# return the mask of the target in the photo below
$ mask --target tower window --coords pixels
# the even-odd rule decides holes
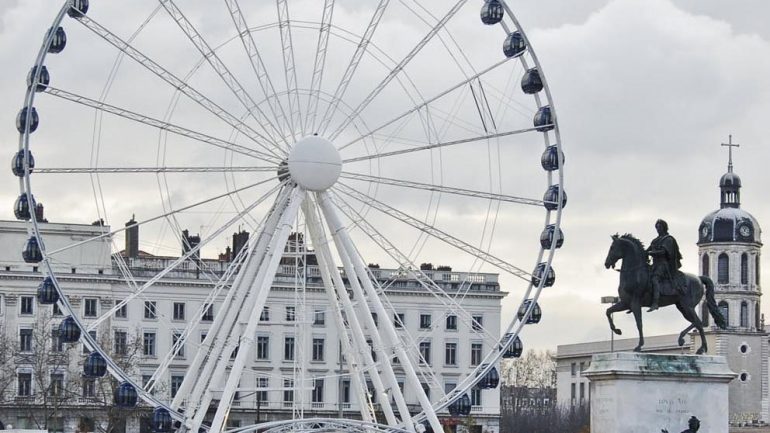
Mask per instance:
[[[723,253],[718,256],[718,284],[729,284],[729,258],[727,254]]]
[[[720,301],[718,305],[720,311],[725,319],[725,321],[728,325],[729,327],[729,306],[727,302],[725,301]]]
[[[709,276],[710,276],[710,272],[709,259],[708,254],[704,253],[702,257],[702,275]]]
[[[741,284],[748,284],[748,255],[744,252],[741,257]]]
[[[745,300],[741,303],[740,312],[740,326],[743,327],[748,327],[748,306]]]

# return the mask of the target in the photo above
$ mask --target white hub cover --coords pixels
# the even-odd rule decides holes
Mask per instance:
[[[299,140],[292,148],[288,160],[289,173],[292,179],[300,186],[311,191],[324,191],[333,185],[337,180],[341,172],[342,162],[338,151],[330,141],[317,136],[309,136]]]

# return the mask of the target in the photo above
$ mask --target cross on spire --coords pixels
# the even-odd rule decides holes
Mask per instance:
[[[729,148],[729,153],[728,172],[731,173],[733,172],[732,153],[732,148],[735,147],[740,147],[740,145],[732,142],[732,136],[730,133],[728,143],[721,143],[721,146],[725,146]]]

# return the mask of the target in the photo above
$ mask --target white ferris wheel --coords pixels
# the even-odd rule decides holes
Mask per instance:
[[[158,432],[332,430],[410,432],[441,431],[436,412],[468,413],[471,387],[497,387],[499,359],[521,355],[521,329],[540,320],[539,294],[554,282],[553,256],[564,240],[559,224],[566,197],[563,187],[563,154],[555,110],[542,68],[510,6],[503,0],[382,0],[353,3],[342,1],[139,0],[124,4],[103,1],[67,0],[53,20],[29,74],[25,99],[17,120],[20,147],[11,164],[22,190],[14,209],[18,219],[28,221],[29,238],[22,254],[27,263],[38,263],[44,275],[37,294],[40,304],[56,304],[65,316],[59,329],[64,342],[81,342],[91,351],[84,362],[85,376],[111,376],[120,383],[114,395],[116,406],[147,405],[154,408],[153,429]],[[313,417],[295,409],[292,419],[230,429],[225,424],[238,392],[261,325],[259,318],[276,274],[293,250],[297,306],[301,307],[309,276],[308,251],[312,251],[317,277],[346,356],[338,374],[348,377],[360,401],[384,395],[381,420],[371,404],[361,404],[358,419]],[[502,331],[481,329],[487,350],[482,362],[452,390],[428,396],[419,385],[435,373],[419,360],[418,335],[399,329],[388,319],[375,324],[372,317],[393,317],[388,279],[375,278],[373,262],[389,263],[399,276],[417,281],[421,289],[465,324],[473,320],[464,302],[474,283],[474,273],[499,273],[502,288],[518,301],[519,313],[503,320]],[[194,267],[206,284],[209,303],[222,303],[204,340],[189,338],[202,317],[184,324],[163,322],[180,337],[162,354],[152,378],[162,378],[186,341],[190,366],[175,398],[161,397],[121,367],[91,333],[130,300],[150,299],[178,269]],[[71,285],[63,283],[72,250],[91,242],[105,242],[127,297],[93,319],[71,304]],[[140,274],[133,270],[118,244],[129,227],[122,224],[133,214],[156,255],[168,254],[184,228],[201,228],[200,243],[188,244],[181,256]],[[48,245],[43,224],[34,212],[35,200],[46,201],[60,220],[101,221],[105,229],[95,237]],[[235,228],[248,229],[254,236],[219,270],[199,258],[218,248]],[[441,285],[419,265],[428,260],[449,261],[469,272],[452,286]],[[299,366],[281,373],[284,385],[303,393],[316,374]],[[418,390],[419,411],[407,405],[393,371],[402,368],[406,388]],[[312,248],[291,248],[304,238]]]

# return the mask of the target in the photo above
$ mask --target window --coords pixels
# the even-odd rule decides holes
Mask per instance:
[[[350,389],[351,384],[350,380],[342,380],[341,385],[341,390],[342,402],[345,403],[350,403]]]
[[[285,337],[284,346],[284,361],[294,361],[294,349],[295,337]]]
[[[143,352],[144,356],[152,357],[156,356],[156,332],[143,332]]]
[[[21,397],[28,397],[32,395],[32,374],[27,372],[20,372],[17,376],[18,385],[17,390],[17,395]]]
[[[324,338],[313,338],[312,345],[312,361],[324,361]]]
[[[155,386],[155,382],[152,378],[152,374],[143,374],[142,377],[142,387],[146,390],[150,390],[151,395],[155,395],[155,391],[154,386]]]
[[[86,398],[91,398],[95,397],[95,379],[86,377],[84,377],[82,381],[82,396]]]
[[[86,417],[81,417],[78,422],[78,431],[87,432],[92,432],[96,431],[95,426],[95,422],[92,418]]]
[[[91,298],[86,298],[84,301],[84,317],[92,318],[97,316],[97,306],[98,300]]]
[[[474,406],[481,406],[482,404],[482,389],[476,386],[474,386],[471,390],[471,405]]]
[[[120,355],[127,355],[127,332],[122,330],[114,330],[114,348],[115,354]]]
[[[428,384],[424,383],[422,383],[421,385],[424,393],[427,398],[430,399],[430,387]]]
[[[377,360],[377,355],[375,351],[373,346],[373,342],[371,339],[367,339],[366,342],[370,348],[370,349],[372,360],[376,362]]]
[[[285,320],[288,322],[294,322],[296,318],[296,310],[294,306],[287,306],[285,309]]]
[[[728,326],[730,326],[729,315],[729,304],[725,301],[720,301],[718,305],[720,311],[725,319],[725,323],[726,322]]]
[[[20,329],[19,334],[19,350],[22,352],[31,352],[33,347],[33,329]]]
[[[185,303],[181,302],[175,302],[173,305],[173,320],[177,320],[181,321],[185,320]]]
[[[47,431],[50,433],[64,433],[64,418],[60,417],[54,417],[50,418],[46,424]]]
[[[579,371],[582,376],[582,372],[585,370],[585,362],[580,362],[579,365]]]
[[[757,254],[755,257],[755,268],[754,272],[755,278],[755,284],[759,285],[760,283],[760,274],[761,276],[760,269],[760,256]]]
[[[258,390],[256,393],[256,399],[259,401],[263,401],[268,402],[268,391],[265,389],[268,388],[268,377],[257,377],[257,386]]]
[[[200,337],[200,342],[202,343],[206,340],[207,336],[207,332],[201,332]]]
[[[184,379],[184,375],[172,375],[171,378],[171,397],[175,397],[177,393],[181,386]]]
[[[742,301],[744,302],[741,302],[740,311],[740,326],[743,327],[748,327],[748,305],[746,301]]]
[[[741,284],[748,284],[748,255],[744,252],[741,257]]]
[[[157,317],[157,305],[156,301],[145,301],[144,304],[144,318],[147,319],[156,319]]]
[[[419,343],[419,347],[420,357],[421,357],[420,362],[430,365],[431,363],[430,359],[431,351],[431,343],[428,341],[424,341]]]
[[[89,336],[95,341],[96,341],[97,337],[96,329],[91,331],[88,331]],[[91,352],[90,351],[84,342],[82,345],[82,352],[83,354],[87,354]]]
[[[184,342],[180,342],[181,336],[181,334],[175,331],[172,335],[172,344],[176,349],[177,344],[179,345],[178,350],[177,348],[175,357],[179,359],[181,359],[185,358],[185,349]]]
[[[473,315],[472,318],[472,330],[475,331],[481,331],[483,327],[483,316],[479,315]]]
[[[284,385],[283,398],[284,406],[291,406],[293,402],[294,398],[293,385],[293,379],[284,379],[283,384]]]
[[[256,344],[256,358],[259,360],[269,360],[269,336],[258,336]]]
[[[585,400],[585,383],[583,382],[581,382],[579,388],[579,396],[581,403]]]
[[[482,343],[471,343],[471,366],[475,366],[480,364],[482,359]]]
[[[394,327],[397,329],[401,329],[404,327],[405,321],[405,314],[403,313],[397,313],[395,314],[394,315]]]
[[[127,303],[121,306],[115,310],[115,318],[123,318],[123,319],[127,318]],[[115,302],[116,308],[122,301],[115,300]]]
[[[729,284],[729,258],[726,253],[721,253],[718,258],[718,284]]]
[[[314,386],[312,392],[312,403],[323,403],[324,399],[324,379],[314,379]]]
[[[431,326],[431,315],[429,314],[421,314],[420,317],[420,328],[423,329],[429,329]]]
[[[457,365],[457,361],[456,357],[457,353],[457,343],[446,343],[445,348],[445,365],[452,366]]]
[[[214,309],[213,304],[209,304],[204,310],[201,319],[202,321],[206,321],[210,322],[214,320]]]
[[[52,352],[57,352],[55,353],[61,352],[64,350],[62,341],[60,337],[59,328],[53,328],[51,334],[51,348]]]
[[[446,330],[457,330],[457,316],[455,315],[448,315],[446,318]]]
[[[571,390],[570,395],[571,393],[571,400],[573,406],[575,404],[576,396],[576,385],[577,384],[573,383],[571,385]]]
[[[314,313],[314,320],[313,325],[318,326],[324,326],[325,324],[325,312],[322,310],[315,310]]]
[[[702,275],[709,276],[710,276],[710,265],[709,258],[708,254],[704,253],[702,257]]]
[[[374,325],[375,328],[378,327],[378,316],[376,312],[371,312],[371,315]]]
[[[60,373],[52,373],[50,377],[50,383],[49,392],[50,396],[59,397],[63,395],[64,385],[64,375]]]
[[[34,297],[30,296],[21,296],[20,309],[20,315],[30,315],[34,314]]]
[[[266,306],[265,307],[264,306],[260,315],[260,321],[265,322],[270,320],[269,308],[270,307]]]
[[[571,362],[571,376],[573,376],[573,377],[577,375],[577,365],[574,361],[572,364]]]
[[[58,304],[58,303],[52,305],[52,315],[55,316],[62,316],[63,314]]]

